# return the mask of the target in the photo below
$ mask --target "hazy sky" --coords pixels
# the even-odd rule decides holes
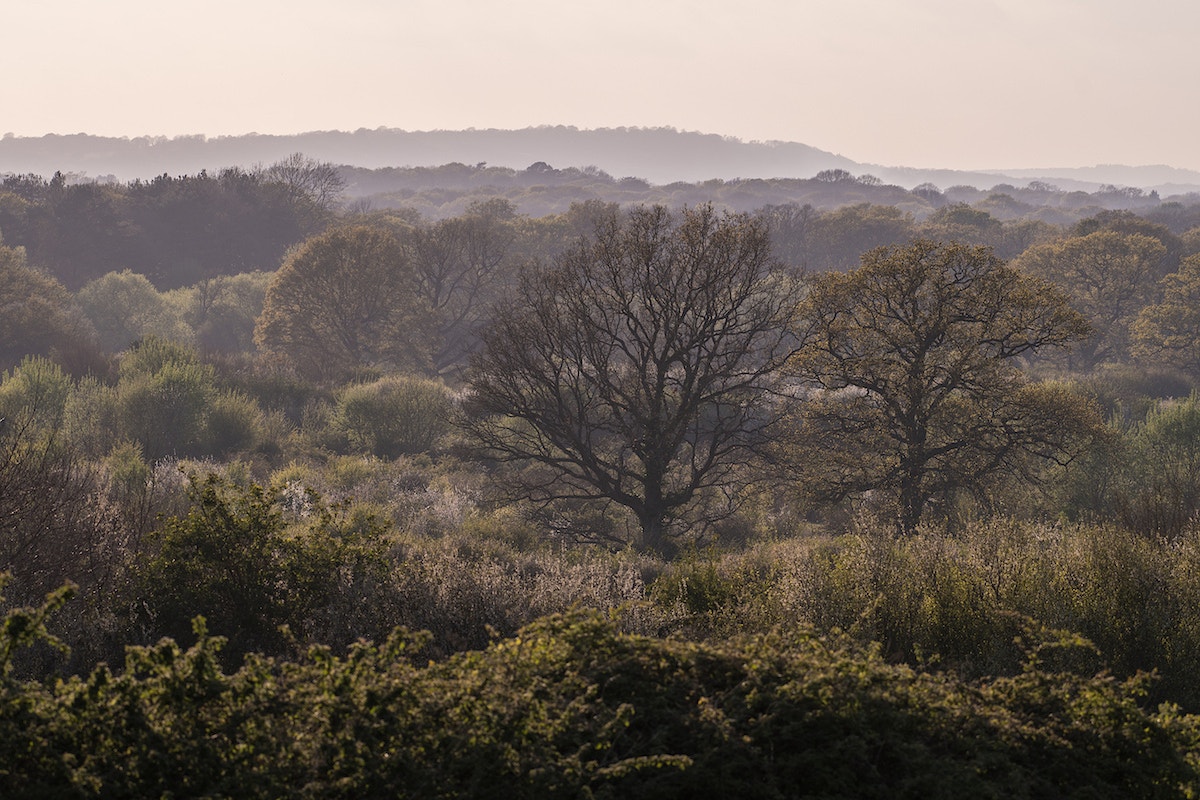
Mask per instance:
[[[754,140],[798,141],[874,164],[968,169],[1161,163],[1200,170],[1200,3],[1191,0],[345,0],[1,0],[0,134],[90,133],[117,136],[270,133],[386,127],[415,130],[573,125],[580,127],[665,126]]]

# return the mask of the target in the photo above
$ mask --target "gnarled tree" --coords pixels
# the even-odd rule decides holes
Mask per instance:
[[[1018,368],[1019,359],[1047,348],[1067,345],[1088,335],[1088,325],[1053,285],[1008,267],[986,248],[919,240],[908,246],[876,249],[864,255],[860,268],[847,274],[827,273],[814,278],[801,312],[812,334],[790,367],[796,376],[817,388],[798,409],[801,434],[798,467],[806,485],[825,500],[837,500],[858,492],[880,489],[895,498],[899,532],[912,533],[931,504],[958,489],[982,489],[991,477],[1028,474],[1031,467],[1046,460],[1066,461],[1098,422],[1089,405],[1059,387],[1031,383]]]
[[[788,329],[796,303],[791,284],[773,272],[765,225],[744,216],[721,216],[708,206],[684,211],[677,220],[662,206],[609,215],[589,238],[561,256],[552,269],[525,274],[511,301],[499,307],[483,336],[483,350],[473,363],[471,387],[484,412],[469,423],[475,435],[496,457],[532,467],[518,472],[519,490],[534,502],[561,499],[610,501],[631,510],[640,524],[640,547],[660,552],[670,547],[670,520],[706,489],[727,484],[765,437],[771,410],[767,395],[795,343]]]

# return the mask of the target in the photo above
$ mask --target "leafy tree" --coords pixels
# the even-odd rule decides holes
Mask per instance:
[[[0,370],[11,368],[27,355],[54,356],[71,369],[82,368],[92,360],[91,355],[95,350],[95,331],[65,287],[56,280],[28,265],[24,248],[13,248],[0,244]]]
[[[98,333],[101,346],[108,352],[119,353],[144,337],[151,336],[183,342],[191,340],[191,332],[182,321],[177,313],[146,277],[126,269],[120,272],[111,272],[85,285],[77,294],[77,300]]]
[[[1106,360],[1121,360],[1128,355],[1130,326],[1143,307],[1154,300],[1158,282],[1161,277],[1166,249],[1157,239],[1139,233],[1125,234],[1110,230],[1098,230],[1089,234],[1031,248],[1014,261],[1014,266],[1034,276],[1053,282],[1066,292],[1072,305],[1088,319],[1093,329],[1093,335],[1080,343],[1074,354],[1082,368],[1089,369]]]
[[[795,301],[787,282],[772,273],[767,228],[751,218],[719,215],[710,206],[685,210],[677,220],[661,206],[608,217],[594,235],[563,255],[553,268],[525,274],[513,299],[497,308],[469,378],[477,402],[484,412],[470,424],[479,441],[500,459],[535,465],[518,478],[519,491],[537,502],[562,499],[611,501],[632,511],[640,524],[642,547],[660,551],[667,547],[670,519],[707,489],[726,484],[763,439],[767,425],[766,393],[792,346],[788,328]]]
[[[65,407],[72,389],[71,381],[58,365],[44,358],[31,356],[26,358],[9,373],[0,374],[0,419],[15,419],[24,414],[30,415],[29,419],[38,429],[48,433],[58,430],[63,424]]]
[[[1124,479],[1115,491],[1118,517],[1131,530],[1174,539],[1194,522],[1200,509],[1200,399],[1194,394],[1185,400],[1160,405],[1149,412],[1145,420],[1130,431],[1127,437],[1127,448],[1116,465]]]
[[[266,290],[272,276],[265,272],[252,272],[229,276],[221,275],[201,281],[190,287],[166,293],[166,299],[177,307],[180,316],[192,330],[197,347],[204,353],[230,353],[251,352],[254,348],[253,334],[256,322],[262,311]]]
[[[274,268],[289,247],[324,228],[326,213],[315,211],[312,200],[260,175],[230,167],[215,176],[204,173],[174,177],[163,175],[148,182],[136,182],[124,189],[132,208],[122,226],[135,232],[139,246],[136,253],[118,264],[148,276],[163,291],[189,285],[218,276]]]
[[[1051,284],[1022,274],[995,258],[989,249],[919,240],[908,246],[876,249],[864,255],[861,267],[850,273],[816,275],[800,313],[811,327],[811,336],[791,365],[794,375],[818,388],[797,410],[805,445],[799,453],[801,475],[812,490],[829,501],[867,490],[882,490],[895,499],[899,533],[912,534],[931,505],[961,488],[981,490],[994,475],[1029,473],[1029,462],[1071,459],[1080,435],[1096,423],[1088,405],[1059,387],[1029,383],[1016,365],[1021,357],[1076,341],[1087,334],[1086,322]]]
[[[937,209],[920,227],[920,235],[927,239],[941,241],[958,241],[966,244],[996,248],[1001,240],[1003,226],[1001,221],[993,216],[986,210],[969,206],[964,203],[953,203]]]
[[[1200,376],[1200,255],[1194,255],[1183,260],[1178,271],[1167,276],[1161,281],[1162,295],[1161,302],[1143,308],[1131,327],[1134,356],[1181,368],[1194,376]]]
[[[332,230],[305,242],[288,256],[268,287],[255,334],[255,341],[266,354],[279,358],[305,376],[331,381],[362,367],[414,367],[428,365],[428,308],[421,298],[413,264],[401,243],[389,231],[363,226]]]
[[[897,207],[863,203],[841,208],[821,215],[806,226],[808,255],[799,265],[815,271],[840,270],[851,269],[857,264],[862,253],[877,247],[901,244],[913,236],[914,224],[912,217]]]

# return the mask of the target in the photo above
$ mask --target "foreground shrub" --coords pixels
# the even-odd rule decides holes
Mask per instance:
[[[290,495],[297,487],[236,486],[212,474],[204,480],[192,478],[190,511],[184,516],[170,519],[154,535],[148,555],[134,566],[135,622],[153,637],[164,635],[181,638],[189,631],[191,616],[200,613],[209,618],[215,628],[228,636],[234,658],[254,650],[278,653],[287,647],[288,638],[281,626],[303,642],[346,643],[362,636],[379,636],[392,627],[371,619],[372,586],[386,581],[384,526],[374,518],[351,514],[344,508],[327,506],[314,494],[307,492],[298,501]]]
[[[381,645],[355,644],[343,659],[318,648],[297,662],[252,658],[236,673],[224,673],[217,658],[222,644],[197,625],[199,641],[185,652],[168,639],[151,648],[131,648],[121,675],[101,666],[89,676],[50,684],[20,684],[0,677],[0,793],[11,798],[46,796],[573,798],[579,797],[812,798],[1044,797],[1167,798],[1190,796],[1200,785],[1186,749],[1199,731],[1196,720],[1171,713],[1149,715],[1135,703],[1140,685],[1056,669],[1050,654],[1088,648],[1073,637],[1034,631],[1022,674],[977,684],[885,664],[878,654],[797,631],[703,645],[620,634],[600,615],[549,617],[490,647],[419,667],[413,657],[424,639],[399,630]],[[22,610],[6,619],[0,656],[39,635],[44,611]]]

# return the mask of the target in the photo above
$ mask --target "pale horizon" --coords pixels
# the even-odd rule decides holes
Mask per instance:
[[[406,0],[346,0],[335,5],[312,0],[158,4],[142,0],[49,0],[0,11],[11,37],[0,57],[10,79],[0,86],[0,135],[90,134],[116,137],[282,135],[319,131],[389,128],[409,131],[522,128],[563,125],[582,129],[667,127],[752,141],[799,142],[864,163],[921,168],[991,170],[1124,164],[1200,169],[1194,131],[1200,128],[1193,40],[1200,31],[1200,5],[1174,0],[1150,0],[1136,5],[1112,0],[802,0],[749,0],[737,6],[713,0],[566,4],[540,0]]]

